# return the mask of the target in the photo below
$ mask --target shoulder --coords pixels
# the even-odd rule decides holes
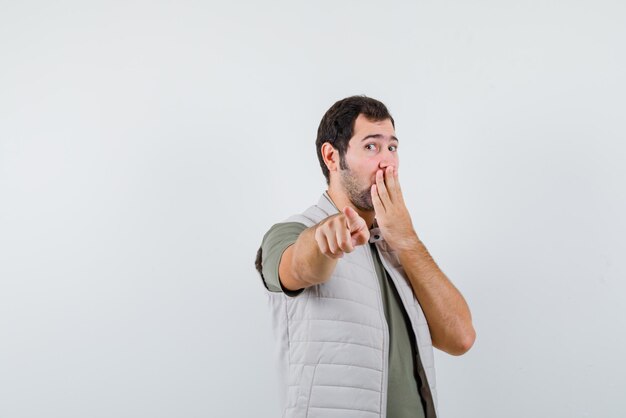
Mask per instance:
[[[282,287],[279,277],[279,271],[280,261],[285,250],[290,246],[295,243],[302,232],[307,229],[306,225],[296,222],[283,222],[274,225],[269,229],[263,238],[262,244],[257,253],[256,263],[256,267],[262,278],[267,289],[272,292],[284,292],[292,296],[298,294],[299,292],[291,294]]]
[[[287,221],[272,225],[268,231],[264,234],[262,246],[263,246],[267,243],[271,243],[279,241],[288,240],[294,237],[294,235],[296,239],[307,227],[306,225],[300,222],[292,221]]]

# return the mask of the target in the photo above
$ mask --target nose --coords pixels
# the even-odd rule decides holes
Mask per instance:
[[[379,162],[379,168],[383,169],[383,170],[387,168],[388,166],[392,166],[396,168],[397,169],[399,161],[398,160],[397,152],[393,152],[388,150],[384,150],[386,151],[383,151]]]

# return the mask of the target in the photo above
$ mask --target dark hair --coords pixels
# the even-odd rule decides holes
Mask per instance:
[[[355,119],[362,113],[368,120],[375,121],[390,119],[395,129],[395,124],[394,120],[383,103],[375,99],[363,95],[348,97],[338,101],[330,107],[323,117],[318,128],[316,143],[317,154],[322,171],[328,184],[330,180],[329,171],[322,157],[321,148],[324,143],[328,142],[338,151],[340,158],[340,167],[346,170],[345,154],[347,150],[350,139],[353,135]]]

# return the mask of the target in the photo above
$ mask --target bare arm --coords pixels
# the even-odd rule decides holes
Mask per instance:
[[[364,220],[351,208],[346,207],[343,212],[329,217],[302,232],[294,244],[288,247],[283,253],[279,266],[279,278],[283,286],[289,290],[297,290],[315,285],[327,281],[335,268],[338,258],[342,257],[345,252],[352,252],[356,246],[365,244],[369,239],[369,231]]]
[[[434,346],[452,355],[461,355],[468,351],[474,343],[476,335],[473,327],[469,308],[462,295],[439,268],[416,234],[414,244],[398,251],[398,255],[412,286],[414,292],[422,307],[427,318]]]
[[[476,335],[472,323],[470,311],[465,299],[436,264],[414,230],[410,216],[404,203],[397,176],[397,171],[391,166],[383,173],[381,169],[377,174],[376,184],[372,186],[372,197],[378,222],[386,241],[396,252],[412,286],[413,291],[423,309],[428,322],[434,346],[452,355],[459,355],[468,351],[474,343]]]

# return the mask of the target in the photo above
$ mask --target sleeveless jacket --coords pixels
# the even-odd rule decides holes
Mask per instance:
[[[369,244],[363,245],[340,258],[329,280],[321,284],[307,288],[297,296],[291,297],[281,292],[268,292],[274,330],[277,341],[275,354],[280,366],[282,417],[287,418],[334,418],[341,417],[386,418],[389,345],[389,332],[383,308],[381,292]],[[374,242],[381,260],[396,288],[408,317],[436,410],[437,400],[433,350],[428,325],[424,314],[410,287],[409,282],[396,254],[386,243],[379,228],[370,230],[370,243]],[[284,222],[299,222],[309,227],[338,212],[328,195],[324,193],[318,203],[301,214],[290,217]]]

